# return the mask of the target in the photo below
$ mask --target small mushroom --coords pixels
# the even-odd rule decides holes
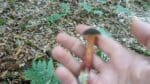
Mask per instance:
[[[83,64],[85,69],[89,71],[90,71],[91,68],[94,68],[92,67],[93,63],[93,58],[94,48],[93,48],[95,43],[96,43],[97,34],[98,35],[101,33],[99,31],[93,28],[89,28],[91,29],[87,29],[87,30],[83,32],[83,36],[84,34],[85,38],[87,41],[87,42],[85,54],[83,57]]]

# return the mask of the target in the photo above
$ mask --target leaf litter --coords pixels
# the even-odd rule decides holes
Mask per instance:
[[[119,14],[114,13],[114,9],[111,9],[111,5],[107,5],[110,3],[104,3],[100,4],[94,3],[90,3],[90,5],[87,4],[83,7],[91,8],[85,10],[77,5],[70,5],[70,9],[65,9],[65,8],[68,4],[66,5],[62,4],[61,6],[63,10],[67,12],[64,17],[57,18],[56,17],[57,21],[52,21],[51,20],[52,24],[49,24],[48,19],[51,15],[56,14],[64,13],[61,11],[60,4],[63,2],[48,0],[1,0],[0,3],[0,83],[4,83],[4,82],[9,84],[12,83],[19,84],[26,81],[21,77],[23,76],[22,71],[27,68],[31,67],[32,61],[32,60],[37,59],[40,57],[48,59],[51,59],[50,54],[48,56],[45,52],[48,50],[51,51],[54,46],[58,45],[55,40],[56,35],[61,31],[64,31],[71,35],[76,37],[83,41],[83,39],[74,29],[75,25],[83,23],[92,26],[96,26],[104,28],[109,32],[111,33],[112,37],[119,41],[120,42],[127,47],[136,51],[143,54],[150,55],[148,51],[141,45],[139,47],[139,44],[137,40],[135,40],[129,31],[129,24],[130,22],[127,17],[123,17]],[[148,6],[141,7],[138,3],[134,3],[129,7],[133,11],[140,17],[146,21],[150,23],[150,19],[145,19],[143,16],[145,16],[144,14],[140,14],[141,10],[142,12],[149,11]],[[118,11],[121,10],[121,11],[125,10],[121,7]],[[147,16],[149,13],[144,13],[146,14],[146,18],[150,18]],[[125,3],[120,3],[124,6]],[[99,16],[96,14],[100,14]],[[126,10],[125,12],[129,10]],[[142,3],[144,2],[139,2]],[[145,9],[143,8],[146,7]]]

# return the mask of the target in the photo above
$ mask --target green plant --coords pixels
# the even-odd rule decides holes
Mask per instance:
[[[54,61],[50,60],[47,62],[43,60],[44,61],[39,60],[41,61],[33,61],[32,66],[32,67],[27,70],[24,71],[24,75],[26,80],[30,80],[31,82],[31,84],[60,84],[60,83],[54,72],[54,67],[53,62]]]
[[[100,17],[103,13],[104,12],[99,9],[94,9],[94,7],[93,7],[87,3],[83,2],[85,3],[79,3],[79,4],[83,9],[89,13],[91,13],[96,15],[100,15]]]
[[[49,23],[51,24],[59,20],[64,16],[65,16],[65,14],[61,14],[55,13],[57,14],[53,14],[50,16],[48,18]]]
[[[70,11],[70,5],[67,3],[61,3],[60,6],[62,13],[67,15]]]
[[[60,13],[55,13],[48,17],[48,21],[50,24],[50,25],[54,23],[59,20],[65,16],[69,13],[70,13],[70,5],[67,3],[62,3],[59,5],[62,12]]]
[[[106,62],[109,61],[110,58],[103,52],[100,50],[99,51],[98,50],[96,54],[102,59],[102,60]]]

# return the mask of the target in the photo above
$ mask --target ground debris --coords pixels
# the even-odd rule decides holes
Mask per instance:
[[[23,80],[21,72],[23,67],[24,68],[29,67],[30,65],[31,60],[40,58],[41,57],[51,58],[51,51],[54,46],[58,45],[56,41],[56,36],[59,32],[63,31],[67,33],[72,36],[76,37],[83,41],[83,39],[75,30],[75,26],[82,23],[87,24],[91,26],[103,27],[107,29],[112,35],[113,37],[124,45],[129,48],[133,47],[139,49],[132,49],[135,50],[141,50],[141,48],[143,53],[147,50],[142,49],[143,46],[139,45],[139,43],[132,36],[129,29],[130,29],[128,25],[131,24],[129,23],[127,18],[120,17],[119,18],[117,14],[113,13],[112,7],[108,7],[109,3],[103,4],[94,3],[90,3],[90,5],[96,7],[93,9],[99,9],[103,12],[102,17],[100,16],[94,15],[90,13],[86,13],[81,7],[76,7],[79,5],[73,5],[69,3],[71,6],[71,10],[68,15],[64,16],[63,18],[56,22],[50,25],[47,19],[48,19],[50,15],[57,13],[62,13],[61,8],[58,6],[63,2],[59,2],[59,0],[0,0],[0,34],[0,80],[2,79],[6,81],[10,84],[24,84],[20,82],[27,82],[27,84],[28,84],[29,81]],[[142,13],[143,7],[142,7],[138,5],[134,10],[137,10]],[[65,1],[81,1],[79,0],[60,0],[65,2],[66,3]],[[130,6],[133,8],[135,7]],[[0,83],[1,84],[1,80]]]

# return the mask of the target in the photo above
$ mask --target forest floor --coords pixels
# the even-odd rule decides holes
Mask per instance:
[[[77,33],[74,29],[76,25],[81,24],[86,24],[91,26],[103,28],[111,34],[114,39],[118,41],[126,47],[135,51],[138,53],[150,56],[150,52],[141,45],[139,43],[133,36],[130,32],[131,17],[133,14],[142,20],[146,22],[150,23],[150,2],[145,2],[141,0],[130,2],[122,2],[117,5],[107,2],[106,3],[102,2],[91,2],[89,0],[88,4],[77,4],[75,5],[68,2],[60,2],[57,0],[4,0],[0,0],[0,84],[3,81],[7,81],[11,84],[18,84],[18,81],[22,81],[22,71],[30,65],[32,60],[40,58],[44,58],[51,59],[50,54],[48,55],[45,53],[48,51],[50,52],[54,46],[58,45],[55,40],[56,35],[61,31],[65,31],[65,32],[82,40],[82,36]]]

